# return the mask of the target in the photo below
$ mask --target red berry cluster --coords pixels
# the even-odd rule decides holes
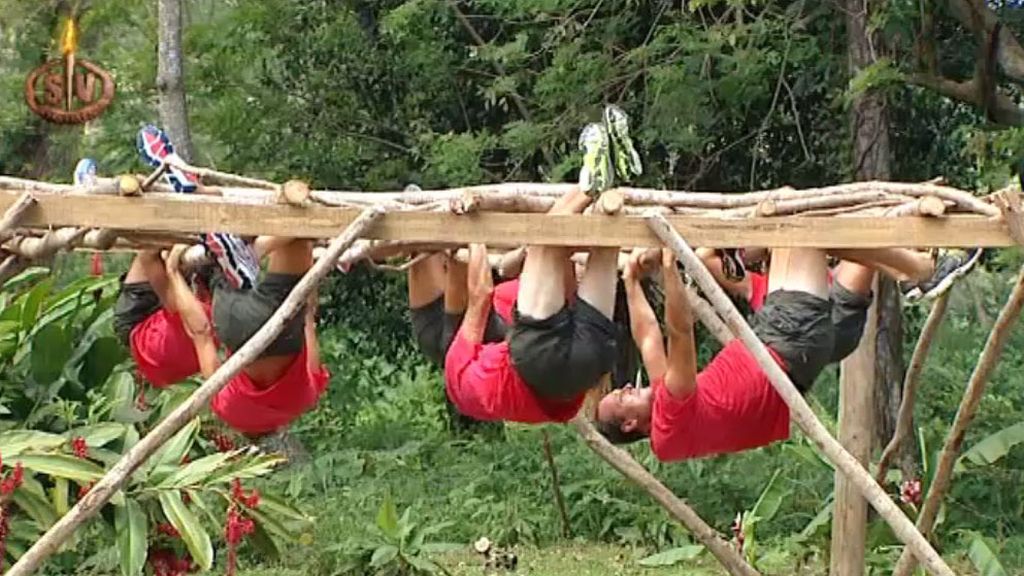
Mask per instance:
[[[153,576],[183,576],[194,571],[196,567],[192,562],[190,557],[187,553],[179,558],[172,550],[151,548],[148,553],[148,560],[153,572]]]
[[[168,523],[158,523],[156,529],[158,534],[167,536],[171,538],[176,539],[180,538],[180,533],[172,524]]]
[[[86,496],[91,490],[94,486],[96,482],[91,482],[88,484],[80,486],[77,495],[78,499],[80,500]]]
[[[84,459],[88,459],[88,448],[86,440],[82,437],[76,437],[71,442],[72,452],[77,458]]]
[[[236,447],[234,441],[228,435],[220,433],[216,433],[212,435],[211,439],[219,452],[229,452],[235,450]]]
[[[5,501],[23,482],[24,470],[22,464],[18,461],[12,471],[5,475],[0,482],[0,495]],[[7,506],[0,503],[0,568],[6,551],[6,540],[10,533],[9,516]],[[0,460],[0,466],[2,466],[2,460]]]
[[[900,487],[900,498],[903,503],[915,506],[920,505],[922,496],[922,484],[920,479],[909,479],[903,481]]]
[[[231,502],[228,508],[224,534],[228,547],[228,564],[226,572],[226,576],[234,576],[237,562],[237,547],[245,537],[255,531],[255,525],[252,519],[245,517],[242,513],[242,507],[253,509],[258,507],[260,499],[259,490],[253,489],[247,493],[243,488],[240,480],[236,478],[232,481],[231,490]]]

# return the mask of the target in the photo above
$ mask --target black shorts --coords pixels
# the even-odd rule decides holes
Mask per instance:
[[[863,335],[868,313],[873,297],[852,292],[834,281],[830,293],[830,298],[832,305],[832,320],[835,330],[835,342],[831,362],[839,362],[851,354],[857,347]]]
[[[552,399],[565,399],[574,397],[596,386],[603,375],[612,371],[616,360],[616,325],[595,308],[579,298],[572,307],[567,306],[550,318],[538,320],[522,315],[516,310],[509,341],[511,360],[519,375],[539,396]]]
[[[464,318],[464,313],[452,314],[444,312],[444,297],[442,296],[424,306],[410,309],[410,316],[414,337],[421,352],[430,360],[439,366],[443,366],[445,356]],[[499,342],[505,339],[507,331],[506,324],[492,307],[488,317],[484,338],[485,343]]]
[[[275,312],[301,278],[301,275],[267,273],[253,289],[237,289],[230,285],[222,275],[218,274],[213,281],[213,300],[212,307],[213,321],[218,339],[232,352],[237,351],[258,331]],[[294,355],[300,353],[304,346],[304,317],[305,305],[287,323],[281,334],[258,357]]]
[[[787,372],[795,385],[802,392],[808,391],[818,375],[832,360],[836,343],[836,330],[832,316],[832,301],[801,291],[778,290],[769,293],[762,308],[754,315],[751,324],[755,333],[764,344],[776,352],[785,363]]]
[[[114,308],[113,328],[116,336],[124,345],[128,346],[131,333],[136,326],[161,309],[162,303],[149,282],[125,283],[122,276],[120,290]]]

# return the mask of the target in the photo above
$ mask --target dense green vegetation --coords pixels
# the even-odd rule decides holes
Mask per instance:
[[[525,179],[561,180],[574,177],[576,131],[607,102],[618,102],[632,115],[647,169],[642,185],[731,191],[779,185],[809,186],[844,180],[850,175],[848,102],[869,86],[885,88],[891,107],[895,178],[909,180],[945,175],[954,184],[977,189],[1005,184],[1024,143],[1020,129],[993,129],[978,112],[902,81],[913,62],[917,1],[890,1],[875,23],[893,43],[893,57],[850,79],[841,12],[833,3],[756,1],[638,2],[631,0],[479,0],[458,5],[472,33],[449,3],[430,0],[287,0],[247,1],[187,0],[186,86],[198,163],[270,178],[302,177],[329,188],[379,190]],[[567,537],[553,498],[540,429],[515,426],[457,435],[448,427],[440,377],[410,347],[402,278],[358,270],[333,277],[322,293],[322,340],[333,381],[320,406],[293,426],[312,458],[269,474],[269,458],[218,459],[216,424],[208,417],[177,447],[51,561],[45,574],[108,574],[139,567],[145,540],[225,569],[224,521],[235,475],[260,490],[267,514],[240,547],[242,575],[430,570],[434,561],[455,574],[476,574],[482,561],[468,546],[481,535],[518,552],[521,568],[536,574],[665,574],[679,571],[645,567],[674,559],[712,575],[715,564],[650,500],[595,457],[565,428],[548,427],[570,519]],[[130,362],[111,334],[109,309],[125,259],[108,258],[108,278],[85,278],[80,260],[56,261],[52,278],[37,270],[3,285],[0,309],[0,454],[8,475],[29,428],[35,450],[13,504],[7,563],[140,434],[192,389],[188,383],[166,393],[147,390],[141,410]],[[19,101],[25,73],[54,52],[58,18],[54,3],[0,0],[0,173],[67,181],[79,156],[94,156],[107,174],[140,169],[132,143],[139,123],[155,120],[156,3],[95,0],[83,3],[81,53],[117,74],[118,99],[103,117],[82,129],[46,125]],[[642,444],[630,451],[724,533],[743,512],[744,552],[766,574],[825,573],[827,566],[833,472],[799,435],[790,442],[745,454],[664,466]],[[1024,451],[1021,334],[1017,331],[985,396],[937,534],[941,552],[966,571],[994,554],[1008,573],[1024,572]],[[926,368],[916,421],[924,480],[1020,256],[1006,250],[955,290],[949,316]],[[939,32],[949,74],[970,76],[973,50],[965,32],[946,22]],[[872,520],[869,564],[882,574],[900,551],[884,523]],[[822,419],[834,428],[836,381],[834,368],[819,380],[811,397]],[[927,309],[906,308],[908,352]],[[183,542],[157,530],[178,511],[173,526],[193,534]],[[1022,28],[1018,13],[1001,12],[1008,28]],[[86,439],[87,459],[74,458],[76,437]],[[886,488],[898,499],[899,473]],[[193,504],[179,505],[182,486]]]

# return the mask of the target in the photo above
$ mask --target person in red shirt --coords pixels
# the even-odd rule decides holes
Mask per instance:
[[[573,271],[568,248],[531,246],[527,250],[508,339],[490,344],[484,342],[486,322],[493,303],[493,284],[485,246],[473,244],[470,248],[469,297],[465,316],[445,359],[446,390],[449,398],[460,412],[478,420],[502,420],[526,423],[565,422],[578,412],[586,392],[597,385],[612,370],[616,355],[616,327],[612,320],[615,301],[618,248],[592,249],[573,301],[566,289],[566,280]],[[578,188],[558,200],[549,213],[566,214],[583,212],[591,198]]]
[[[749,351],[739,339],[731,341],[698,374],[693,333],[693,317],[672,253],[665,249],[662,260],[668,339],[667,354],[656,318],[639,285],[639,253],[632,258],[624,274],[633,334],[652,385],[646,388],[626,387],[609,393],[599,402],[596,418],[600,431],[613,442],[624,443],[650,436],[652,451],[660,460],[671,461],[746,450],[789,438],[789,410]],[[822,369],[852,352],[860,339],[871,298],[874,268],[844,261],[836,269],[830,286],[826,252],[814,249],[780,249],[772,252],[767,295],[752,319],[751,326],[800,391],[806,392]],[[920,280],[933,273],[930,268],[908,260],[913,265],[901,271],[909,278]],[[876,255],[888,266],[912,255],[879,250]]]
[[[270,253],[266,274],[254,288],[237,289],[218,276],[213,283],[212,318],[189,287],[179,269],[180,258],[186,247],[179,244],[172,249],[166,264],[170,299],[180,314],[185,328],[193,343],[201,373],[208,378],[220,365],[218,343],[224,344],[230,354],[242,347],[265,323],[281,304],[312,264],[312,242],[307,240],[262,237],[256,241],[260,253]],[[314,406],[326,388],[330,375],[326,367],[320,361],[315,325],[315,296],[311,298],[304,310],[289,320],[281,334],[220,391],[211,403],[212,411],[225,423],[245,435],[256,437],[274,433]]]

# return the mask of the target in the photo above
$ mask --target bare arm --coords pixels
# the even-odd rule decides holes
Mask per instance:
[[[668,363],[665,379],[665,384],[671,394],[678,398],[684,398],[696,392],[697,361],[694,334],[694,318],[682,280],[675,264],[675,255],[669,250],[664,248],[663,261],[663,277],[666,301],[666,327],[668,334]]]
[[[307,352],[307,367],[310,372],[319,370],[321,365],[316,328],[317,295],[315,291],[309,296],[305,314],[304,335]]]
[[[639,252],[635,252],[626,266],[623,278],[625,288],[630,319],[630,328],[633,339],[641,354],[642,361],[650,379],[655,380],[662,378],[666,372],[666,359],[662,333],[658,324],[657,318],[644,293],[639,278]]]
[[[478,344],[483,342],[493,291],[493,284],[486,246],[481,244],[471,244],[470,249],[470,254],[468,276],[468,285],[469,295],[467,309],[459,333],[464,338],[471,343]]]
[[[697,248],[696,252],[706,267],[711,273],[717,283],[728,293],[732,296],[742,298],[747,301],[750,297],[752,288],[749,276],[739,281],[729,280],[723,271],[721,258],[716,253],[714,249],[706,248]]]
[[[166,263],[168,282],[168,295],[173,302],[195,347],[202,375],[207,379],[221,364],[217,351],[212,325],[202,305],[185,280],[179,269],[181,256],[188,247],[184,245],[176,245],[171,251]]]

